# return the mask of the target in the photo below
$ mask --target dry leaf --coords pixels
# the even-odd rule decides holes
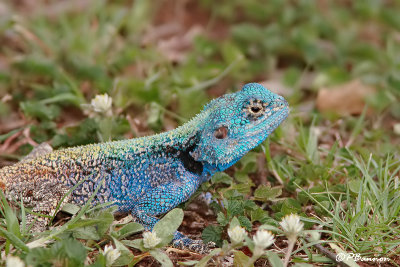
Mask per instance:
[[[365,100],[367,96],[371,96],[375,91],[375,89],[364,84],[360,80],[355,80],[348,83],[341,85],[328,88],[323,88],[319,90],[316,102],[317,108],[320,112],[331,112],[336,113],[343,116],[350,115],[357,115],[361,114],[364,108],[365,104]]]
[[[269,78],[266,80],[258,82],[270,90],[278,94],[285,96],[291,96],[297,90],[309,89],[309,88],[313,87],[313,84],[316,77],[316,73],[309,71],[304,71],[299,78],[294,87],[287,86],[283,83],[286,71],[278,70],[269,74]]]
[[[294,94],[293,93],[293,89],[286,86],[279,80],[271,80],[273,79],[260,82],[258,82],[266,88],[280,95],[286,96]]]
[[[169,61],[179,63],[184,61],[185,57],[192,45],[194,38],[198,35],[203,32],[203,27],[199,25],[195,25],[186,32],[182,34],[174,36],[166,40],[160,40],[157,45],[158,50],[166,57]]]

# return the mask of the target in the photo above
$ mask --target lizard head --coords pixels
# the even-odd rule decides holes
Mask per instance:
[[[232,94],[228,94],[214,100],[204,107],[203,111],[206,115],[203,119],[202,129],[198,134],[198,139],[196,148],[191,152],[191,156],[197,161],[201,161],[209,170],[222,171],[229,167],[239,160],[241,157],[264,141],[287,117],[289,113],[289,109],[288,104],[284,98],[268,90],[261,85],[256,83],[249,83],[244,86],[241,91]]]

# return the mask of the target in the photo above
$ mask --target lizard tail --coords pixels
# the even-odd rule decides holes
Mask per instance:
[[[6,189],[6,185],[1,176],[0,178],[0,190],[4,190],[3,191]]]
[[[0,190],[5,191],[7,187],[7,173],[4,171],[6,167],[2,168],[4,169],[0,169]]]
[[[1,180],[0,181],[0,190],[5,191],[6,187],[4,182]]]

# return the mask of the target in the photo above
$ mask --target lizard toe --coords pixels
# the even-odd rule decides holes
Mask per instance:
[[[200,254],[204,254],[209,253],[211,249],[215,247],[215,243],[213,242],[204,243],[202,240],[193,240],[189,238],[185,237],[174,241],[173,246],[180,249],[186,249]]]

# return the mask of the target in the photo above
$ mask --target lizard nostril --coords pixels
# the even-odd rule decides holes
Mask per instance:
[[[289,105],[286,99],[282,98],[280,102],[281,106],[288,106]]]
[[[276,101],[276,105],[280,107],[283,107],[288,106],[288,103],[285,99],[281,98],[283,99],[279,99]]]

